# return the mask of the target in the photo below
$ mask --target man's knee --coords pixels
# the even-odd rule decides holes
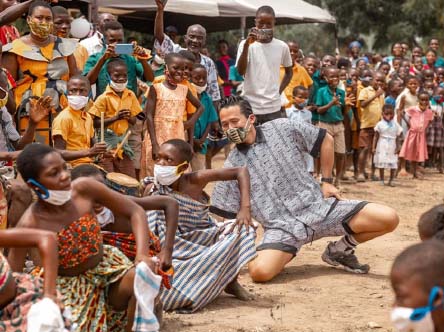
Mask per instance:
[[[395,230],[399,223],[399,217],[396,211],[392,208],[384,205],[376,204],[372,204],[371,207],[370,215],[368,216],[370,220],[380,225],[380,230],[387,233],[391,232]]]
[[[280,273],[280,271],[273,271],[270,267],[263,263],[257,263],[251,262],[248,267],[250,276],[254,282],[261,283],[269,281],[273,279],[276,275]]]
[[[382,215],[381,217],[385,226],[385,231],[390,232],[394,231],[397,227],[399,223],[399,216],[396,211],[392,208],[385,206],[383,211],[381,211]]]

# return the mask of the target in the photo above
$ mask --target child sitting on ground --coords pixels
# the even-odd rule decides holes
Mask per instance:
[[[127,133],[129,125],[134,125],[137,119],[136,116],[143,112],[135,94],[127,88],[128,81],[127,64],[120,58],[110,59],[107,66],[107,70],[110,77],[110,82],[104,93],[97,98],[93,106],[88,112],[94,116],[94,128],[101,128],[101,113],[104,112],[104,123],[105,131],[103,134],[109,149],[116,149],[119,144]],[[101,165],[107,172],[118,172],[136,178],[135,167],[133,162],[134,152],[127,142],[123,145],[123,149],[113,158],[109,158],[101,160]]]
[[[245,300],[252,299],[249,294],[237,281],[237,276],[242,267],[253,259],[256,255],[254,240],[254,232],[248,229],[251,225],[250,208],[250,191],[249,174],[247,168],[226,168],[214,170],[203,170],[191,173],[184,173],[192,159],[192,150],[190,145],[182,140],[174,139],[163,143],[160,147],[154,170],[154,178],[147,178],[143,181],[147,184],[146,192],[151,195],[166,195],[175,199],[179,204],[179,212],[178,229],[176,233],[173,255],[173,266],[176,273],[170,290],[162,290],[161,297],[165,311],[178,310],[189,313],[200,309],[216,298],[223,291],[233,295],[240,299]],[[208,195],[203,191],[208,183],[218,181],[229,181],[237,180],[242,199],[240,203],[241,207],[237,216],[237,222],[223,229],[209,216]],[[156,236],[163,240],[165,234],[165,218],[162,211],[151,211],[147,213],[150,228]],[[233,233],[233,228],[237,225],[238,230]]]
[[[430,240],[409,247],[405,250],[396,258],[391,270],[390,279],[395,295],[395,303],[391,313],[391,320],[397,331],[404,332],[435,332],[442,331],[444,326],[444,244],[440,241],[434,240]]]
[[[393,181],[395,177],[398,166],[398,155],[400,147],[399,141],[399,137],[402,133],[402,129],[398,123],[394,119],[394,107],[388,103],[383,106],[382,120],[378,122],[375,128],[375,136],[373,144],[374,166],[379,169],[380,179],[384,186],[384,172],[385,168],[390,169],[390,179],[387,185],[394,187]]]
[[[154,163],[157,158],[160,145],[165,141],[176,138],[181,139],[185,139],[185,129],[188,133],[188,140],[191,145],[193,144],[193,128],[197,120],[203,112],[203,108],[198,99],[194,97],[188,87],[182,84],[184,77],[184,59],[180,54],[174,53],[169,53],[165,58],[166,66],[165,73],[166,79],[164,82],[155,84],[150,88],[148,98],[145,109],[147,120],[147,131],[143,142],[141,168],[141,177],[153,176]],[[198,109],[190,118],[190,119],[184,122],[187,99]]]
[[[426,130],[433,119],[433,113],[429,107],[429,96],[427,92],[423,90],[418,95],[419,102],[417,106],[406,109],[405,113],[408,117],[407,121],[409,128],[400,153],[400,157],[412,162],[412,170],[413,178],[423,179],[421,175],[417,172],[417,164],[423,162],[428,159],[427,149]]]
[[[293,103],[291,107],[286,109],[286,113],[288,118],[295,121],[305,122],[311,124],[312,117],[312,113],[307,109],[309,94],[309,90],[301,85],[293,88]],[[305,157],[308,172],[313,173],[314,171],[314,161],[312,156],[307,153]]]
[[[194,154],[191,163],[192,170],[195,171],[201,170],[206,168],[207,138],[212,126],[213,125],[218,122],[218,115],[214,106],[211,98],[206,91],[207,85],[207,70],[202,64],[195,64],[191,73],[192,84],[196,90],[200,101],[204,109],[204,111],[197,121],[194,127]]]

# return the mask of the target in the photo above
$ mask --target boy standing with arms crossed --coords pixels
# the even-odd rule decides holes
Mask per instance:
[[[242,95],[251,105],[256,118],[257,123],[260,124],[279,118],[286,117],[285,110],[281,110],[281,101],[280,96],[291,80],[293,73],[292,69],[293,65],[288,45],[282,41],[273,37],[273,30],[275,23],[275,14],[273,9],[268,6],[263,6],[257,9],[255,23],[256,27],[251,30],[246,40],[242,41],[239,46],[236,66],[240,75],[244,76],[244,90]],[[285,73],[280,82],[280,67],[283,66]]]

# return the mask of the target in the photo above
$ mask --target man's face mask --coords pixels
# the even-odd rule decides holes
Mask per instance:
[[[431,312],[439,307],[433,304],[439,293],[442,288],[440,287],[434,287],[431,291],[429,296],[428,305],[424,307],[414,308],[396,307],[392,310],[391,315],[391,320],[397,331],[402,332],[434,332],[435,330],[434,324],[431,313]],[[443,307],[443,304],[438,305]]]
[[[251,125],[250,118],[248,118],[245,127],[241,128],[231,128],[226,131],[225,130],[225,134],[229,140],[233,143],[238,144],[240,144],[244,142],[251,128]]]

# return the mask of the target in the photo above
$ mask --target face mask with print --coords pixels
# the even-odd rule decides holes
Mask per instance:
[[[84,109],[87,104],[89,100],[89,97],[87,96],[73,95],[68,95],[67,97],[69,106],[73,109],[76,110],[80,110]]]
[[[113,224],[114,222],[114,216],[111,210],[106,207],[103,207],[102,211],[100,213],[96,214],[97,220],[102,228],[108,225],[109,224]]]
[[[7,91],[4,89],[0,87],[0,90],[4,92],[5,93],[5,97],[2,99],[0,99],[0,108],[1,108],[5,107],[8,101],[8,91]]]
[[[251,127],[251,122],[248,120],[244,128],[232,128],[225,131],[225,134],[229,140],[233,143],[238,144],[240,144],[244,142],[248,134]]]
[[[156,54],[154,57],[154,62],[155,62],[160,65],[166,64],[165,63],[165,62],[164,58],[163,58]]]
[[[391,320],[395,328],[399,332],[434,332],[435,330],[434,323],[432,317],[431,312],[437,308],[433,304],[433,303],[438,295],[441,288],[439,287],[434,287],[431,291],[428,302],[428,305],[424,307],[416,308],[395,307],[391,313]]]
[[[207,86],[207,84],[203,85],[205,86],[200,86],[193,83],[192,84],[196,90],[198,94],[202,94],[205,90],[206,92]]]
[[[38,198],[48,203],[54,205],[59,206],[63,205],[68,202],[71,198],[72,190],[50,190],[45,187],[35,180],[30,178],[27,182],[28,183],[35,186],[39,188],[40,190],[33,189]]]
[[[51,33],[53,30],[53,24],[52,22],[46,23],[40,23],[29,19],[28,23],[31,33],[40,38],[44,39],[48,37]]]
[[[122,92],[126,89],[128,82],[129,81],[127,81],[123,83],[118,83],[111,80],[110,81],[110,86],[114,91],[118,92]]]
[[[257,29],[257,40],[260,42],[267,42],[272,40],[273,38],[273,29]]]
[[[184,165],[188,164],[187,162],[183,162],[182,164],[175,166],[166,166],[155,164],[154,167],[154,176],[155,182],[161,185],[169,186],[180,178],[184,171],[180,172],[179,173],[179,168]]]

